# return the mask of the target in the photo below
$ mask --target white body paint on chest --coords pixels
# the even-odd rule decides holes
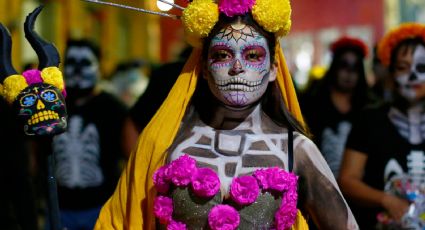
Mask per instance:
[[[176,146],[171,152],[168,161],[172,161],[185,154],[189,154],[193,158],[202,166],[206,164],[216,170],[219,176],[221,184],[221,190],[223,194],[228,194],[230,185],[233,178],[242,175],[250,174],[257,169],[262,168],[276,166],[287,169],[288,161],[287,154],[282,148],[286,149],[287,143],[287,132],[283,132],[269,133],[263,133],[260,108],[259,106],[246,120],[233,130],[216,130],[207,126],[196,125],[191,129],[192,135]],[[204,154],[197,154],[200,152]]]

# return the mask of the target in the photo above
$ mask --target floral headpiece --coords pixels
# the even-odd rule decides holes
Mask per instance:
[[[405,23],[387,33],[382,39],[378,45],[378,56],[381,61],[385,66],[389,66],[391,59],[391,54],[393,50],[398,44],[404,40],[408,39],[421,38],[425,43],[425,25],[417,23]]]
[[[0,62],[0,95],[4,97],[8,103],[12,104],[20,93],[21,92],[30,85],[38,83],[44,83],[52,85],[59,89],[65,97],[65,90],[63,78],[61,71],[57,67],[60,61],[58,52],[54,46],[40,38],[33,29],[36,18],[43,8],[39,7],[27,17],[24,25],[25,35],[27,39],[36,52],[39,58],[39,70],[36,69],[25,71],[22,75],[17,73],[11,63],[11,39],[9,31],[4,26],[0,24],[0,36],[2,45],[0,51],[2,54]]]
[[[361,53],[364,58],[367,57],[368,53],[368,48],[367,46],[362,40],[355,38],[345,36],[340,38],[331,44],[330,48],[333,53],[336,53],[338,50],[347,48],[351,47],[360,50]]]
[[[287,35],[291,26],[291,8],[289,0],[202,0],[194,0],[190,2],[186,8],[177,5],[164,0],[158,0],[164,3],[168,4],[183,11],[182,16],[179,16],[137,8],[127,6],[113,3],[96,0],[83,0],[85,1],[109,5],[138,11],[182,20],[186,35],[186,39],[188,43],[195,47],[200,47],[202,43],[202,39],[208,36],[210,32],[219,19],[219,14],[222,13],[229,17],[251,13],[255,21],[264,29],[268,32],[276,34],[277,37]]]
[[[201,39],[207,37],[214,26],[218,22],[220,13],[222,13],[229,17],[245,14],[251,12],[255,21],[267,31],[275,34],[278,36],[284,36],[289,32],[291,25],[291,8],[289,0],[219,0],[218,4],[211,0],[193,0],[183,12],[182,19],[188,42],[193,46],[198,47],[202,44]]]

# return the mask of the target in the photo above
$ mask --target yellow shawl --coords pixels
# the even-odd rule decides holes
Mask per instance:
[[[153,212],[153,202],[156,195],[152,177],[155,171],[161,166],[165,164],[167,148],[171,145],[178,131],[179,127],[195,89],[201,68],[201,49],[195,49],[186,63],[183,70],[169,94],[167,98],[140,136],[136,152],[133,152],[125,169],[122,174],[117,187],[114,193],[101,210],[95,229],[123,229],[140,230],[145,229],[150,230],[155,229],[155,220]],[[300,123],[304,124],[292,81],[279,42],[277,42],[276,49],[276,59],[278,66],[277,80],[285,102],[289,110]],[[300,212],[298,212],[297,221],[292,229],[309,229]]]

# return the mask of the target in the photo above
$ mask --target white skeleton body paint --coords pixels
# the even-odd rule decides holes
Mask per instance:
[[[95,187],[100,185],[104,182],[104,177],[101,169],[99,166],[100,150],[99,135],[97,129],[93,124],[88,124],[83,130],[83,121],[81,117],[77,116],[70,117],[69,126],[69,131],[55,137],[53,141],[53,150],[56,154],[55,158],[57,163],[56,174],[59,183],[64,186],[70,188],[82,188]]]
[[[407,110],[407,115],[404,114],[397,109],[393,107],[390,110],[388,115],[390,120],[394,125],[401,136],[407,140],[412,144],[418,144],[422,143],[425,139],[425,113],[423,105],[418,105],[412,107]]]
[[[233,130],[216,130],[205,125],[195,125],[191,130],[192,135],[176,146],[170,155],[169,161],[175,160],[182,155],[188,154],[195,159],[200,166],[213,168],[218,174],[220,179],[222,194],[228,194],[229,187],[233,178],[242,175],[246,175],[250,174],[259,168],[263,168],[276,166],[287,169],[288,162],[286,149],[287,143],[287,132],[282,128],[273,132],[265,133],[261,126],[262,122],[261,115],[260,106],[258,106],[250,117]]]

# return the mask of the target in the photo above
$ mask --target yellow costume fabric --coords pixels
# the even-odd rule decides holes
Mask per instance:
[[[202,58],[200,49],[195,49],[192,53],[183,70],[169,94],[167,98],[140,136],[138,145],[136,151],[132,153],[128,163],[120,179],[117,187],[114,193],[101,210],[95,229],[112,229],[151,230],[155,229],[155,218],[153,212],[153,203],[156,193],[154,188],[152,176],[157,169],[165,164],[168,148],[172,143],[179,129],[187,107],[195,90],[202,65],[201,62]],[[297,120],[304,125],[293,84],[288,71],[282,51],[277,41],[276,52],[276,58],[278,66],[278,71],[277,80],[286,104],[289,110]],[[295,225],[294,223],[293,229],[308,229],[308,225],[299,211]]]

